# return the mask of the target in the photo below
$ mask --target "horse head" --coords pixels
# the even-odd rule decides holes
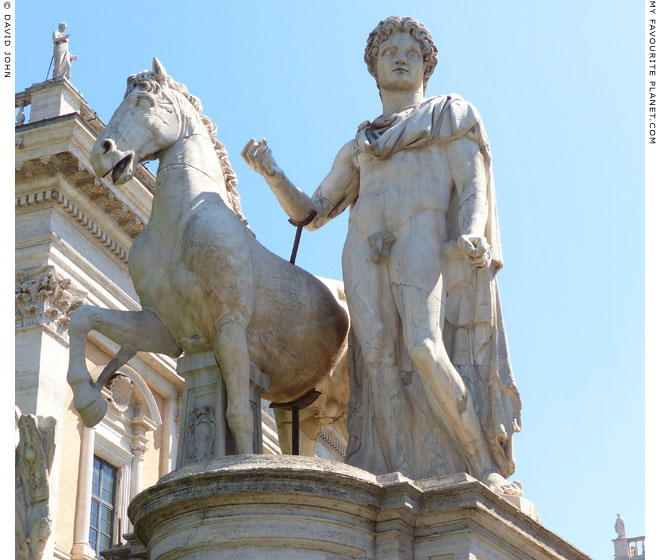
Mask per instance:
[[[184,92],[187,102],[182,98],[181,85],[169,78],[162,64],[154,57],[152,71],[144,71],[128,78],[126,92],[122,102],[113,115],[109,123],[94,144],[90,156],[95,173],[101,178],[111,172],[112,181],[116,184],[124,183],[133,177],[139,163],[147,160],[158,159],[164,150],[172,146],[186,131],[186,116],[190,116],[203,127],[198,115],[199,109],[193,105],[199,100]]]

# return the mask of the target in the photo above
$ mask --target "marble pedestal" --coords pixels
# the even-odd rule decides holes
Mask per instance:
[[[177,371],[185,380],[181,417],[183,422],[177,453],[177,469],[202,460],[234,454],[234,443],[226,419],[226,402],[227,398],[225,385],[213,351],[183,356],[177,360]],[[262,453],[263,443],[262,432],[261,395],[270,389],[270,378],[252,363],[250,369],[250,402],[253,418],[253,453]]]
[[[128,536],[129,544],[103,554],[107,560],[226,560],[230,559],[307,560],[351,559],[404,560],[530,560],[559,559],[584,560],[588,557],[470,476],[461,474],[413,482],[397,473],[379,476],[343,464],[311,457],[239,455],[205,461],[184,467],[164,477],[154,486],[136,496],[128,510],[136,533]]]

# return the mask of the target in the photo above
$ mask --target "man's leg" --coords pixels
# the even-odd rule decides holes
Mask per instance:
[[[473,401],[460,375],[451,362],[442,341],[442,329],[444,321],[442,276],[444,265],[442,250],[444,235],[442,230],[443,216],[434,212],[423,212],[416,215],[397,232],[397,241],[392,247],[389,266],[393,294],[397,310],[401,320],[405,346],[425,386],[430,405],[439,419],[455,437],[456,442],[463,453],[473,476],[485,480],[494,469],[494,463],[490,456],[488,444]]]
[[[398,316],[390,286],[386,264],[377,264],[372,261],[372,252],[365,240],[356,234],[346,240],[350,250],[345,250],[343,260],[345,289],[353,331],[362,353],[362,359],[373,405],[374,423],[388,471],[411,473],[411,442],[406,429],[412,422],[413,414],[400,373],[395,351],[399,325]]]

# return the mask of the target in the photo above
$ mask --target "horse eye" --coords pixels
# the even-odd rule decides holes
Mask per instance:
[[[138,97],[138,104],[141,108],[148,109],[154,107],[155,103],[153,99],[149,96],[147,95],[143,95]]]

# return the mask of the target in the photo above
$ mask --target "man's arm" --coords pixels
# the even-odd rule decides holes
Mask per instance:
[[[461,224],[461,234],[457,241],[459,249],[464,253],[471,263],[478,267],[488,266],[491,260],[488,242],[485,237],[485,228],[488,217],[487,183],[488,179],[483,156],[477,143],[464,135],[450,143],[447,147],[447,153],[450,170],[457,190],[459,205],[459,224]]]
[[[70,36],[70,34],[63,34],[57,31],[53,31],[53,42],[55,43],[59,43],[65,41],[67,41]]]
[[[302,221],[314,210],[318,216],[305,228],[311,230],[319,228],[346,208],[357,196],[359,175],[352,159],[352,141],[343,146],[336,157],[331,170],[318,188],[313,196],[309,197],[292,183],[277,164],[265,140],[257,141],[251,139],[241,152],[241,156],[252,169],[262,175],[285,211],[293,221]]]

